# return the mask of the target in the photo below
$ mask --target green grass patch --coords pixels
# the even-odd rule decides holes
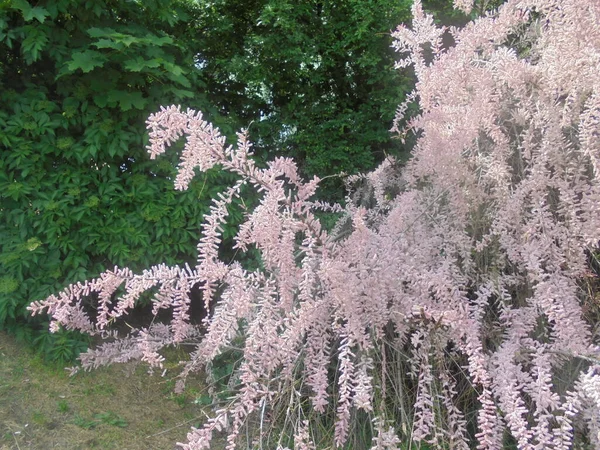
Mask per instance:
[[[0,332],[0,450],[58,448],[66,450],[85,449],[170,450],[175,448],[175,443],[184,441],[191,426],[201,424],[206,418],[205,405],[194,403],[194,399],[206,392],[204,385],[192,379],[188,380],[189,391],[176,395],[172,391],[172,377],[177,374],[177,362],[185,358],[184,352],[174,350],[167,355],[167,376],[161,377],[159,372],[149,376],[144,365],[116,365],[90,372],[81,372],[72,377],[59,365],[46,363],[41,357],[27,350],[9,335]]]

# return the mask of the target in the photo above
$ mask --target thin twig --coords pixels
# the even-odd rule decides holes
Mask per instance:
[[[191,422],[198,420],[201,416],[197,416],[184,422],[182,422],[174,426],[157,433],[150,435],[146,436],[145,439],[147,439],[167,433],[175,429],[183,426]],[[210,417],[206,412],[202,411],[202,412],[207,419],[210,419]]]

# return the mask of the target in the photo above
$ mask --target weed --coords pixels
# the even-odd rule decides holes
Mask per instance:
[[[128,426],[128,423],[124,419],[124,418],[117,414],[109,410],[108,412],[96,414],[94,418],[102,423],[113,426],[124,428]]]
[[[73,423],[77,426],[81,428],[89,430],[90,429],[95,428],[98,423],[97,421],[89,419],[87,419],[81,416],[77,415],[73,418]]]
[[[172,394],[170,398],[180,407],[183,408],[185,405],[187,401],[187,398],[185,394]]]
[[[65,400],[61,400],[57,402],[57,410],[62,413],[66,413],[69,412],[70,408],[70,407],[67,401]]]
[[[162,393],[167,395],[172,393],[174,389],[176,384],[174,380],[168,379],[170,380],[166,380],[163,384]]]
[[[45,426],[49,421],[49,420],[43,412],[38,411],[34,411],[31,418],[32,422],[38,425],[40,425]]]
[[[122,428],[128,427],[128,423],[119,415],[111,411],[107,411],[109,412],[95,414],[92,419],[87,419],[81,416],[77,415],[75,417],[73,423],[78,426],[85,429],[90,429],[95,428],[97,425],[104,424]]]

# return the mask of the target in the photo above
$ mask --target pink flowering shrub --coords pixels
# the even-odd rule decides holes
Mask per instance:
[[[600,356],[596,326],[587,321],[582,308],[598,308],[583,287],[591,275],[589,260],[600,239],[600,4],[593,0],[508,0],[496,13],[477,19],[461,29],[440,29],[415,0],[412,28],[400,26],[394,34],[401,67],[413,65],[418,81],[409,102],[418,101],[420,112],[416,117],[404,117],[408,104],[399,107],[393,131],[418,135],[411,161],[402,169],[391,159],[362,179],[358,195],[371,197],[371,207],[364,208],[361,201],[349,201],[345,208],[310,201],[320,180],[302,181],[293,160],[278,157],[265,168],[256,167],[245,133],[240,133],[236,147],[226,146],[224,138],[196,112],[167,107],[149,118],[152,159],[181,137],[186,139],[175,187],[185,190],[197,167],[201,172],[217,165],[240,176],[238,181],[215,200],[203,226],[196,267],[153,267],[138,275],[123,267],[106,272],[98,279],[75,285],[30,307],[33,313],[49,312],[53,328],[76,329],[110,338],[107,343],[81,356],[83,369],[139,358],[153,367],[162,367],[161,348],[188,342],[197,344],[180,372],[178,388],[183,389],[186,377],[207,367],[220,354],[238,345],[243,356],[234,376],[237,386],[229,405],[218,408],[202,428],[192,430],[182,448],[192,450],[208,448],[215,433],[223,433],[231,450],[249,435],[248,447],[304,449],[351,446],[359,424],[367,424],[373,449],[396,449],[409,442],[425,442],[436,448],[499,449],[512,441],[520,449],[568,449],[575,445],[600,449]],[[244,186],[256,189],[262,196],[259,206],[248,212],[234,242],[239,251],[259,249],[262,268],[252,270],[219,259],[220,234],[230,204]],[[124,338],[110,333],[109,325],[130,312],[143,292],[154,289],[153,310],[171,309],[173,320],[136,330]],[[190,322],[190,288],[200,284],[207,310],[213,311],[200,328]],[[314,214],[323,209],[345,214],[332,232],[324,231]],[[98,300],[94,316],[81,301],[96,292]],[[443,50],[442,34],[452,33],[456,46]],[[473,2],[462,0],[454,4],[468,11]]]

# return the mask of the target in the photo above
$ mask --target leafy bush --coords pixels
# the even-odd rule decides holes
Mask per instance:
[[[600,239],[599,127],[600,101],[597,72],[600,61],[600,7],[594,1],[556,0],[508,0],[496,13],[474,21],[459,29],[451,29],[456,46],[444,51],[442,33],[416,0],[412,30],[401,26],[395,33],[396,48],[407,56],[398,63],[402,67],[413,64],[419,81],[409,101],[419,100],[420,114],[406,118],[407,103],[399,107],[394,128],[401,137],[414,131],[417,137],[412,160],[402,169],[391,159],[365,177],[355,177],[357,202],[348,202],[347,208],[311,201],[320,180],[302,181],[293,160],[279,157],[261,169],[255,164],[246,134],[239,134],[237,145],[226,147],[225,138],[196,111],[171,107],[149,117],[151,158],[155,157],[184,135],[187,141],[174,186],[187,190],[195,173],[218,166],[239,178],[215,200],[204,220],[196,266],[153,266],[137,275],[128,268],[116,268],[29,306],[33,313],[50,312],[53,331],[63,327],[103,336],[110,324],[126,315],[143,292],[154,289],[153,311],[172,310],[172,319],[140,328],[123,337],[111,334],[107,343],[80,356],[84,369],[135,358],[161,368],[163,346],[194,343],[195,349],[183,367],[177,388],[183,389],[186,377],[206,367],[226,351],[240,351],[244,357],[229,378],[237,382],[232,400],[223,407],[216,397],[214,417],[189,433],[184,449],[207,449],[216,433],[224,432],[229,449],[248,438],[246,445],[267,448],[365,447],[395,449],[415,441],[436,448],[498,449],[513,445],[521,449],[600,446],[600,356],[597,332],[587,323],[585,312],[598,311],[596,299],[581,288],[593,278],[589,258]],[[260,204],[249,211],[234,240],[240,252],[259,249],[262,263],[256,270],[220,258],[219,249],[228,208],[245,185],[261,193]],[[205,330],[190,323],[189,292],[199,282],[210,316],[204,320]],[[324,209],[345,214],[336,227],[326,232],[314,214]],[[83,300],[93,292],[100,298],[97,310],[91,311]],[[463,0],[454,2],[468,12],[473,3]]]
[[[33,343],[50,358],[61,360],[77,352],[82,339],[73,332],[60,341],[62,350],[55,349],[56,338],[47,335],[47,322],[33,321],[25,308],[31,300],[44,297],[72,282],[95,276],[108,265],[129,265],[138,269],[162,261],[193,261],[194,241],[209,200],[225,182],[217,172],[206,174],[185,193],[174,193],[171,180],[175,170],[176,156],[151,165],[144,153],[143,122],[161,101],[191,102],[198,107],[207,107],[200,92],[202,84],[194,70],[194,40],[187,37],[190,30],[185,21],[191,7],[184,1],[117,2],[62,0],[38,1],[34,5],[24,0],[0,4],[0,274],[0,329],[9,329]]]

